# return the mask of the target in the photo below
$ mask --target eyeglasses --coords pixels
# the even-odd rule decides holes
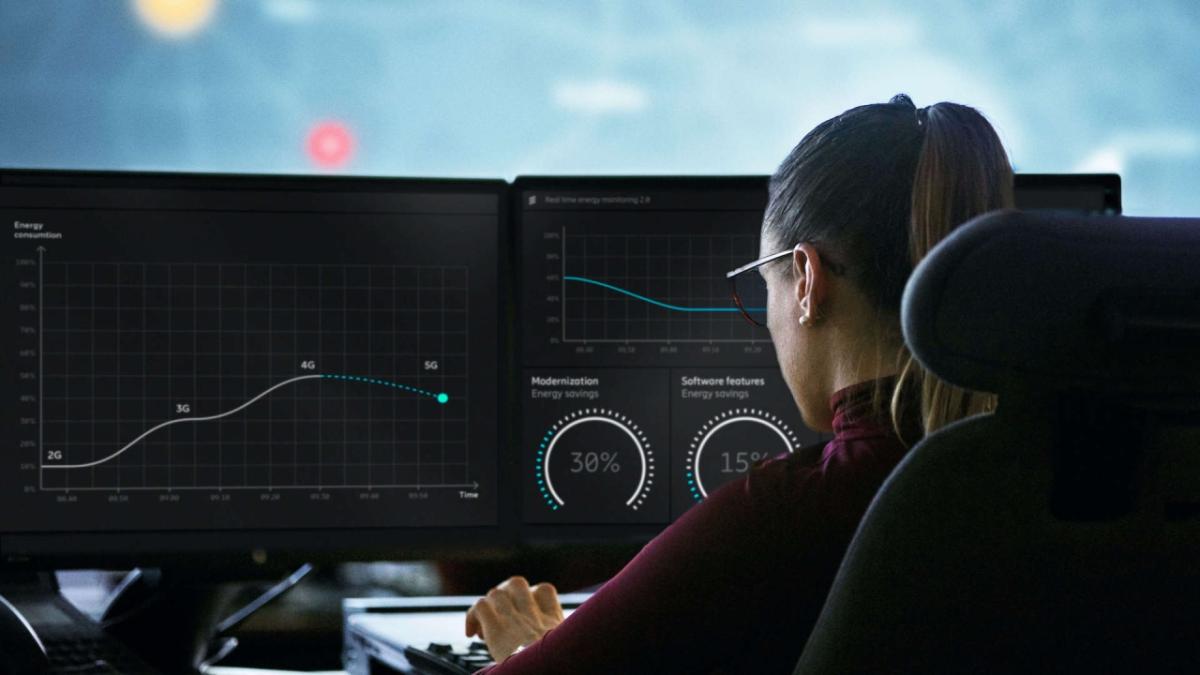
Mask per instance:
[[[766,281],[760,272],[762,266],[793,254],[794,249],[786,249],[746,264],[726,273],[726,277],[730,284],[733,302],[747,321],[755,326],[766,327],[767,288]],[[825,256],[819,254],[823,265],[833,274],[841,277],[845,272],[844,266],[829,261]]]

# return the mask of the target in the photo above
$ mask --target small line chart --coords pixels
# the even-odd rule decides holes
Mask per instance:
[[[751,343],[765,338],[744,321],[732,300],[725,272],[757,256],[757,235],[721,232],[633,233],[585,231],[564,226],[556,233],[559,250],[547,252],[547,265],[557,265],[558,288],[547,289],[557,300],[563,343]],[[753,307],[748,311],[765,313],[765,307]]]
[[[684,306],[660,301],[603,281],[569,275],[565,275],[564,280],[568,282],[586,284],[606,289],[615,293],[636,299],[653,306],[676,312],[695,313],[736,313],[740,311],[738,308],[730,306],[717,306],[713,307],[697,306]],[[746,311],[755,312],[765,312],[765,307],[750,307]]]

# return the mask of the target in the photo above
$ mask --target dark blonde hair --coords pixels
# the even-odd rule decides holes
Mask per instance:
[[[900,339],[899,316],[902,291],[915,265],[956,227],[980,213],[1013,206],[1012,171],[1007,155],[992,125],[974,108],[944,101],[918,110],[907,95],[899,94],[887,103],[858,106],[817,126],[799,142],[772,177],[763,235],[779,249],[809,242],[839,266],[875,306],[885,333]],[[896,354],[880,354],[885,360],[894,358],[899,375],[890,390],[878,389],[874,397],[879,413],[889,412],[897,431],[904,438],[902,416],[919,406],[922,431],[927,434],[957,419],[995,408],[994,396],[951,386],[926,372],[902,345]],[[891,349],[881,342],[878,349]]]

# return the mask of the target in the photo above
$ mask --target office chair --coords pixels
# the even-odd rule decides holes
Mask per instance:
[[[999,211],[976,218],[945,239],[917,268],[904,293],[902,320],[905,339],[922,365],[952,384],[999,394],[997,411],[952,423],[918,443],[885,482],[860,525],[794,673],[917,672],[1200,672],[1200,219],[1089,217]]]

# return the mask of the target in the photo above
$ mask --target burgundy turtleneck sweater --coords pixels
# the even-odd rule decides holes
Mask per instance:
[[[842,389],[831,398],[834,436],[817,456],[801,452],[759,464],[744,477],[723,486],[648,543],[636,557],[559,626],[505,662],[484,671],[490,675],[517,673],[791,673],[821,608],[847,546],[876,491],[907,451],[889,421],[870,414],[872,381]]]

